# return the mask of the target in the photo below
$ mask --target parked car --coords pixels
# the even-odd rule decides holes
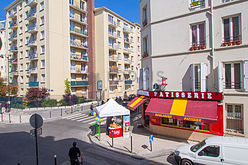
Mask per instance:
[[[172,155],[175,159],[178,164],[183,165],[193,165],[197,164],[216,165],[248,165],[248,138],[232,137],[227,137],[217,136],[215,137],[210,137],[195,145],[185,145],[178,148],[176,150]]]

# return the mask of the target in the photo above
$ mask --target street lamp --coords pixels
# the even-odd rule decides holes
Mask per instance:
[[[10,88],[9,84],[10,86],[9,81],[9,64],[10,60],[9,59],[9,54],[8,56],[6,55],[7,56],[8,64],[8,76],[7,80],[8,86],[8,106],[9,110],[8,108],[9,112],[11,110],[10,99]]]

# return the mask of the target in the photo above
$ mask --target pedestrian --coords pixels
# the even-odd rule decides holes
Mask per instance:
[[[93,102],[90,107],[91,112],[89,113],[91,114],[88,114],[93,116],[94,112],[93,108],[94,110]]]
[[[80,165],[80,161],[82,161],[78,158],[81,158],[81,153],[78,147],[76,147],[77,143],[75,142],[73,142],[73,146],[70,148],[69,152],[68,156],[69,154],[71,165]]]

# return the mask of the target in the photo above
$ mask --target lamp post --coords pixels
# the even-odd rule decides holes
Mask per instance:
[[[6,54],[7,58],[8,62],[7,60],[8,64],[8,79],[7,77],[8,81],[7,79],[8,89],[8,111],[12,110],[11,109],[10,102],[10,88],[9,84],[10,86],[9,81],[9,64],[10,60],[9,59],[9,55],[7,56]]]

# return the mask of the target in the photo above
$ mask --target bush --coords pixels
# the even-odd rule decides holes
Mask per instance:
[[[73,105],[78,103],[78,97],[76,95],[72,95],[71,98],[71,102],[72,100]]]
[[[62,99],[58,102],[59,106],[66,106],[67,104],[65,100],[66,99]]]
[[[44,103],[43,101],[41,105],[43,106],[41,107],[56,107],[57,105],[57,100],[55,99],[48,99],[50,100],[45,100]]]
[[[21,104],[13,104],[12,103],[11,108],[21,109],[25,109],[25,107]]]

